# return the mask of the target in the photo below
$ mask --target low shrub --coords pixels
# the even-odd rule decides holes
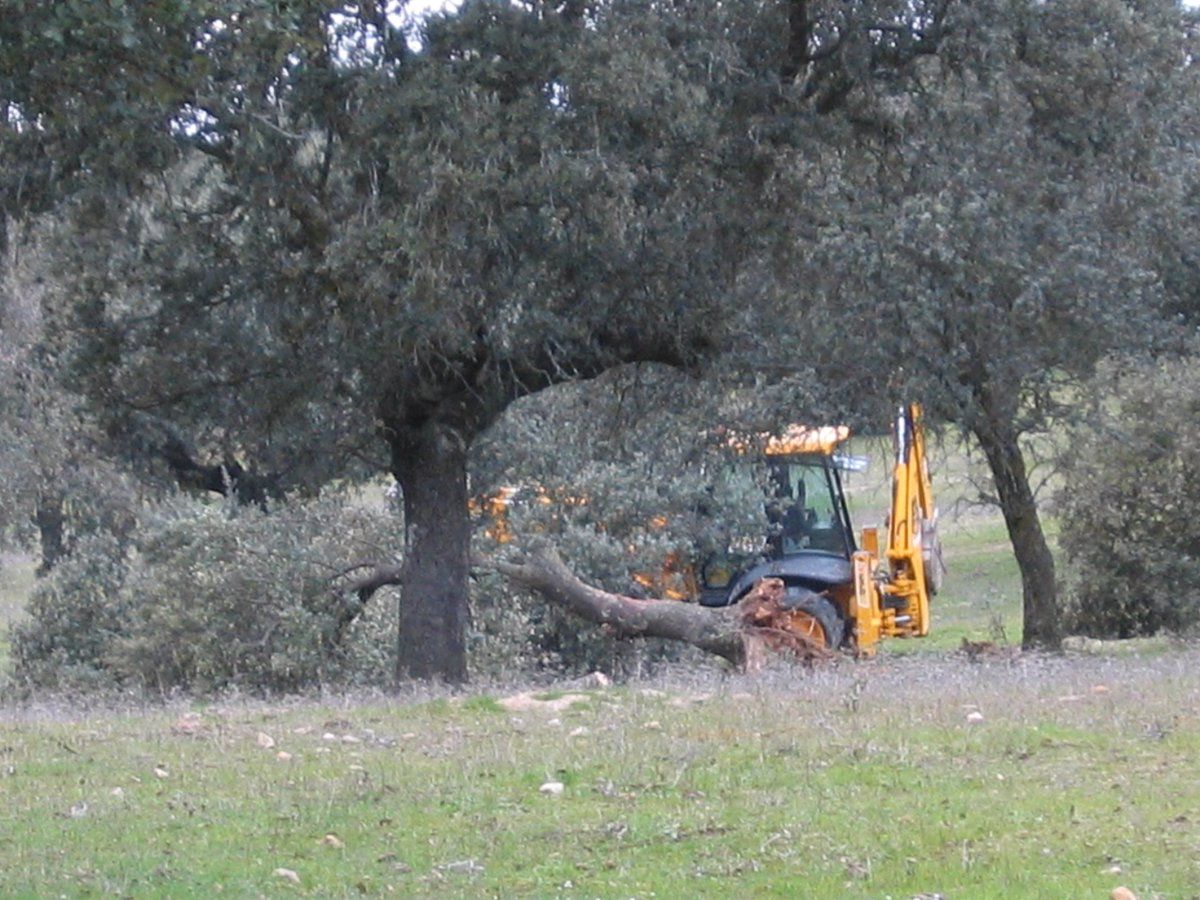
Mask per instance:
[[[34,687],[65,689],[100,687],[207,692],[235,686],[252,691],[288,691],[331,682],[387,683],[394,668],[395,602],[381,591],[359,615],[339,576],[353,560],[393,562],[401,529],[395,515],[349,503],[344,495],[328,494],[315,500],[283,504],[270,512],[180,497],[147,510],[127,546],[102,533],[87,539],[34,591],[27,620],[15,627],[12,640],[17,683]]]

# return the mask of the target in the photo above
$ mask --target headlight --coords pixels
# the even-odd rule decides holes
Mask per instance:
[[[732,560],[727,557],[715,556],[708,559],[701,570],[701,578],[704,587],[709,588],[723,589],[729,586],[737,572],[737,568]]]

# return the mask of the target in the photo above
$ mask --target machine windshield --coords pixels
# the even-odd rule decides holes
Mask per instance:
[[[768,542],[773,555],[783,555],[811,549],[847,555],[852,548],[848,540],[840,483],[836,472],[822,456],[771,457],[768,461],[768,495],[766,513],[771,526]]]

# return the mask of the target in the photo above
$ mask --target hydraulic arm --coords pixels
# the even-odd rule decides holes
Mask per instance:
[[[872,655],[880,638],[894,636],[924,637],[929,631],[929,599],[940,579],[942,563],[937,534],[937,510],[934,506],[926,459],[921,407],[913,402],[899,409],[894,429],[894,457],[891,506],[886,529],[886,545],[880,548],[878,531],[872,527],[863,530],[859,550],[853,554],[854,603],[853,614],[858,653]]]

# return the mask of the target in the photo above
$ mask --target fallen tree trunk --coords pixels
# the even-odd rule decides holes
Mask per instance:
[[[542,545],[521,561],[489,560],[484,564],[523,587],[538,592],[546,601],[594,624],[604,625],[618,637],[633,638],[653,637],[684,642],[725,659],[740,669],[758,669],[770,653],[781,653],[809,662],[837,655],[787,627],[783,604],[784,586],[780,579],[762,578],[738,604],[723,608],[711,608],[674,600],[640,599],[604,591],[584,583],[570,570],[552,547]]]
[[[378,564],[367,562],[350,566],[338,573],[331,579],[335,584],[331,589],[331,614],[333,618],[324,638],[326,645],[331,648],[341,644],[349,628],[365,610],[370,600],[382,587],[401,585],[403,571],[401,566]],[[367,573],[346,584],[336,584],[352,573],[368,569]]]

